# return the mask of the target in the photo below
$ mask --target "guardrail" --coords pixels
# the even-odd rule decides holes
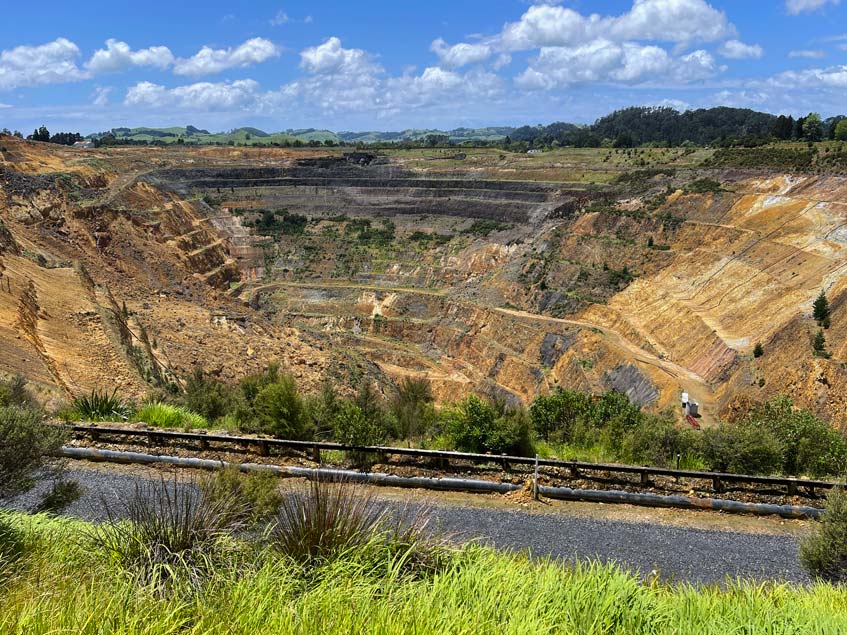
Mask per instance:
[[[253,463],[241,464],[205,459],[75,447],[62,447],[58,454],[68,458],[124,464],[165,465],[194,469],[215,470],[232,466],[243,472],[263,471],[284,477],[299,477],[314,480],[343,480],[382,486],[477,493],[497,493],[504,494],[521,489],[519,484],[450,477],[401,476],[379,473],[367,473],[348,470],[257,464]],[[790,519],[819,518],[824,511],[816,507],[745,502],[732,500],[674,495],[668,496],[654,494],[609,490],[576,489],[538,485],[538,492],[542,497],[563,500],[638,505],[652,507],[704,510],[761,515],[776,515]]]
[[[391,455],[436,460],[442,469],[449,467],[450,461],[461,461],[478,465],[494,463],[509,471],[512,465],[540,466],[568,469],[572,478],[588,477],[582,472],[600,472],[625,475],[639,475],[641,484],[645,486],[649,485],[651,476],[661,476],[679,479],[698,479],[711,481],[713,490],[717,493],[724,492],[728,484],[742,484],[785,489],[784,494],[816,498],[818,489],[830,489],[840,484],[836,482],[794,478],[744,475],[731,473],[675,469],[619,464],[602,464],[577,461],[504,455],[466,453],[462,452],[381,446],[363,446],[314,441],[300,441],[258,437],[249,437],[152,429],[138,429],[89,425],[65,426],[76,433],[89,435],[95,442],[102,436],[134,437],[145,438],[150,444],[163,445],[167,440],[195,442],[200,450],[207,450],[214,444],[232,444],[247,448],[254,447],[260,456],[270,456],[272,448],[290,449],[303,451],[316,463],[321,464],[321,450],[333,450],[376,455],[385,463]]]

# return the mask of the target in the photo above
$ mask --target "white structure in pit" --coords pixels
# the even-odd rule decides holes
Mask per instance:
[[[699,404],[689,398],[689,394],[686,392],[682,392],[681,403],[682,407],[685,411],[685,414],[697,417],[698,413]]]

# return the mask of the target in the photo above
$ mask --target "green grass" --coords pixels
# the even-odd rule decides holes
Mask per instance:
[[[189,429],[208,428],[209,424],[205,417],[183,407],[159,402],[153,402],[145,405],[137,411],[134,417],[136,421],[147,423],[155,427]]]
[[[125,420],[131,415],[132,407],[120,397],[116,388],[111,393],[94,389],[90,393],[76,397],[69,408],[61,416],[69,420],[104,421],[118,421]]]
[[[819,583],[802,588],[779,584],[731,583],[726,586],[693,587],[640,580],[612,565],[589,563],[570,566],[472,546],[452,555],[446,567],[427,577],[404,576],[402,564],[394,559],[375,569],[350,557],[308,571],[261,547],[233,548],[231,560],[218,562],[213,574],[199,583],[180,585],[176,579],[166,592],[123,571],[81,539],[91,527],[80,521],[11,514],[27,553],[12,565],[0,565],[0,633],[36,635],[59,633],[91,634],[112,633],[156,635],[180,634],[335,633],[496,634],[525,633],[722,635],[728,633],[827,634],[847,631],[847,589]]]

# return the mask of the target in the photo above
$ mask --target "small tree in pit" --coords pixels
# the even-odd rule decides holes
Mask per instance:
[[[827,328],[829,327],[830,313],[829,301],[824,291],[822,291],[813,303],[813,318],[817,321],[818,325]]]

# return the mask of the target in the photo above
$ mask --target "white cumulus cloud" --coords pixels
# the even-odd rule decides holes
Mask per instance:
[[[128,90],[124,100],[125,105],[152,108],[174,107],[192,110],[233,110],[249,108],[255,104],[260,95],[259,84],[252,79],[229,82],[200,82],[168,89],[164,86],[145,81],[137,83]]]
[[[196,77],[204,75],[215,74],[233,68],[244,68],[277,57],[281,54],[281,49],[271,41],[261,37],[257,37],[248,40],[238,46],[225,49],[213,49],[207,46],[202,47],[194,56],[186,59],[177,59],[174,65],[174,74]]]
[[[135,66],[150,66],[162,69],[167,68],[174,61],[174,57],[169,48],[165,46],[157,46],[133,51],[127,43],[109,38],[106,42],[106,48],[97,50],[85,65],[87,69],[94,73],[114,72]]]
[[[657,79],[671,80],[682,83],[706,79],[720,72],[721,68],[707,51],[699,50],[678,58],[673,57],[661,47],[628,42],[618,43],[603,39],[599,39],[579,47],[545,47],[522,74],[515,79],[521,88],[549,90],[584,83],[609,82],[628,84],[635,84]]]
[[[816,88],[847,89],[847,65],[841,65],[824,68],[817,68],[798,71],[785,71],[769,79],[767,83],[775,87],[791,89],[800,88]]]
[[[376,57],[361,49],[348,49],[343,47],[341,40],[337,37],[330,37],[322,44],[304,49],[300,54],[301,58],[300,66],[309,73],[334,75],[382,72],[382,67],[374,61]]]
[[[570,8],[546,4],[540,4],[530,7],[517,22],[506,24],[501,33],[493,39],[505,50],[525,50],[534,48],[559,46],[572,47],[597,39],[604,39],[612,41],[642,40],[684,43],[699,41],[714,41],[736,35],[736,30],[723,12],[716,9],[703,0],[635,0],[630,11],[618,16],[583,15]]]
[[[22,46],[0,51],[0,90],[10,90],[15,88],[72,82],[88,78],[88,73],[77,66],[76,62],[81,52],[76,44],[65,38],[60,37],[50,43],[34,46]]]
[[[724,13],[714,8],[704,0],[635,0],[632,9],[627,13],[619,17],[610,19],[610,31],[619,38],[677,42],[712,41],[735,35],[736,29],[728,20]]]
[[[820,9],[829,4],[835,5],[839,4],[840,0],[786,0],[785,5],[789,14],[795,15],[806,12],[811,12]]]
[[[493,49],[490,45],[482,43],[461,43],[451,46],[446,43],[441,37],[431,43],[431,49],[439,58],[442,65],[448,68],[456,68],[485,61],[493,55]]]
[[[346,112],[367,113],[380,118],[415,108],[440,107],[460,99],[490,98],[502,90],[502,79],[491,73],[476,71],[464,73],[438,66],[428,67],[416,75],[411,68],[399,76],[389,76],[373,55],[361,49],[345,48],[339,38],[331,37],[320,45],[301,51],[301,67],[308,72],[306,76],[284,86],[278,91],[268,95],[263,104],[296,104],[308,111],[332,115]]]
[[[718,53],[722,56],[729,59],[760,59],[764,54],[764,49],[759,45],[750,45],[734,39],[724,42],[718,49]]]
[[[714,7],[705,0],[634,0],[629,10],[617,15],[585,14],[555,2],[534,2],[518,20],[505,24],[500,33],[474,41],[449,45],[441,38],[434,41],[431,48],[439,57],[441,66],[452,69],[494,58],[493,68],[497,70],[511,62],[510,53],[536,50],[537,54],[522,73],[515,78],[517,85],[524,88],[549,90],[574,84],[602,82],[632,85],[658,81],[688,83],[712,77],[724,70],[706,50],[697,50],[685,55],[680,54],[694,42],[714,42],[726,40],[718,50],[722,56],[735,59],[761,57],[763,53],[761,46],[746,44],[736,39],[737,31],[724,12]]]

